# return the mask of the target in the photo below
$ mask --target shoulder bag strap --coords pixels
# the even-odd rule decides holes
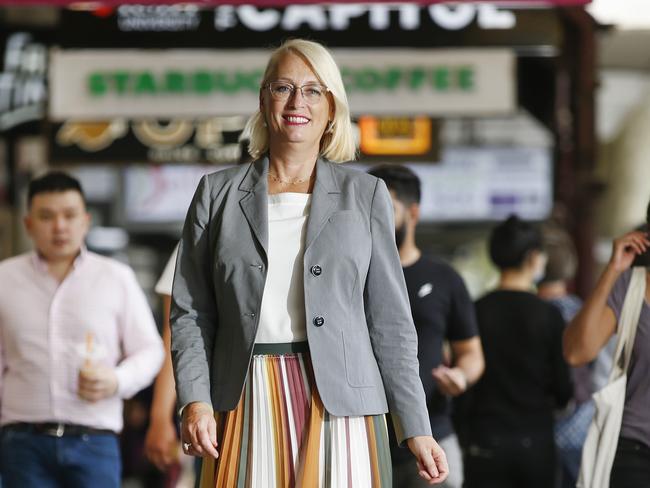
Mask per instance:
[[[618,325],[618,330],[619,338],[617,344],[612,371],[610,375],[609,382],[611,382],[623,373],[627,372],[631,358],[637,327],[645,298],[646,288],[646,269],[642,267],[633,268],[631,279],[626,294]]]

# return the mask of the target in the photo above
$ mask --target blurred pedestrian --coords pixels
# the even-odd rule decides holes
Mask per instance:
[[[533,294],[534,283],[543,276],[545,265],[541,235],[538,229],[513,215],[495,227],[490,237],[489,248],[491,259],[501,272],[498,289],[477,300],[476,307],[480,335],[485,357],[485,373],[472,389],[469,410],[469,445],[466,460],[466,488],[548,488],[554,485],[556,461],[553,436],[554,408],[565,406],[571,397],[572,391],[568,367],[562,356],[562,336],[564,322],[557,308]]]
[[[166,474],[166,486],[173,487],[187,477],[193,475],[184,469],[180,439],[177,429],[178,413],[176,407],[176,394],[170,349],[171,341],[171,331],[169,321],[173,280],[178,252],[178,245],[171,254],[155,287],[155,291],[161,296],[163,303],[163,329],[162,333],[165,350],[165,360],[154,384],[153,398],[149,416],[150,420],[145,439],[145,452],[150,461],[161,471]],[[193,472],[196,487],[199,483],[201,463],[200,458],[192,457],[195,461]]]
[[[388,189],[378,178],[335,164],[354,157],[354,139],[343,81],[331,54],[320,44],[294,38],[273,52],[263,76],[258,111],[246,125],[255,162],[203,177],[189,210],[180,246],[172,300],[172,352],[179,403],[183,407],[181,436],[188,453],[204,456],[203,486],[289,487],[390,486],[392,481],[385,415],[390,408],[399,442],[409,446],[418,463],[412,468],[432,484],[443,482],[447,475],[445,455],[431,435],[422,386],[418,376],[417,339],[394,238],[393,215]]]
[[[440,260],[423,255],[416,243],[415,237],[420,211],[421,184],[417,175],[407,167],[395,164],[388,164],[371,169],[369,173],[384,180],[392,197],[395,219],[395,236],[407,287],[412,314],[418,336],[418,357],[420,368],[420,377],[424,387],[432,433],[446,453],[450,471],[448,478],[441,486],[448,488],[461,488],[463,483],[463,466],[461,449],[451,421],[450,413],[451,405],[450,398],[463,394],[469,386],[477,381],[484,369],[484,362],[473,303],[461,277],[452,267]],[[394,488],[411,488],[427,485],[413,470],[411,457],[391,439]],[[443,348],[445,340],[449,342],[452,359],[450,366],[443,363]]]
[[[553,223],[547,223],[542,226],[543,251],[546,256],[546,264],[543,277],[537,286],[539,296],[555,305],[559,309],[567,324],[575,316],[582,306],[582,300],[577,296],[569,292],[569,285],[575,276],[577,268],[577,253],[570,235],[561,227]]]
[[[556,420],[554,437],[558,454],[558,485],[563,488],[575,488],[578,477],[582,450],[595,408],[590,398],[593,392],[592,369],[591,364],[570,368],[574,390],[573,396],[565,411],[561,412]],[[569,282],[574,278],[577,267],[577,254],[571,237],[562,227],[552,220],[542,226],[543,245],[547,260],[544,276],[538,286],[538,296],[558,307],[566,324],[568,324],[582,307],[582,299],[568,292]]]
[[[161,276],[155,287],[155,291],[161,296],[163,303],[163,325],[162,334],[165,351],[165,358],[161,369],[155,380],[152,404],[150,409],[149,422],[145,440],[145,454],[158,469],[166,474],[171,484],[175,485],[175,480],[180,473],[180,442],[175,422],[176,414],[176,398],[170,351],[171,335],[169,324],[169,317],[171,302],[171,293],[177,250],[176,248],[167,263]]]
[[[122,402],[150,384],[160,367],[163,357],[161,340],[145,297],[131,269],[118,262],[90,252],[83,246],[90,222],[79,181],[63,173],[53,172],[32,181],[29,186],[28,207],[25,225],[36,250],[0,262],[0,320],[1,422],[0,461],[3,484],[8,487],[119,487],[121,467],[117,435],[122,429]]]
[[[571,365],[580,365],[592,361],[617,331],[622,309],[632,276],[632,266],[637,256],[649,254],[650,242],[646,231],[634,231],[617,238],[614,242],[611,257],[591,295],[587,299],[584,306],[567,328],[564,337],[565,356]],[[650,399],[650,321],[650,296],[649,275],[646,269],[646,292],[637,326],[634,344],[628,370],[625,400],[620,432],[610,479],[610,488],[650,488]],[[646,218],[650,225],[650,204]],[[646,258],[642,265],[648,267],[650,260]]]

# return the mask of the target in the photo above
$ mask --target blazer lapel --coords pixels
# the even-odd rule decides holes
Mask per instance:
[[[247,173],[239,186],[239,190],[247,193],[240,200],[240,206],[254,234],[265,253],[266,258],[268,254],[268,206],[267,202],[268,188],[267,178],[269,161],[267,157],[264,157],[251,164]]]
[[[319,159],[317,162],[317,168],[316,179],[312,193],[310,213],[308,218],[305,242],[305,252],[318,235],[330,216],[336,208],[337,199],[336,195],[341,193],[333,172],[332,163]]]

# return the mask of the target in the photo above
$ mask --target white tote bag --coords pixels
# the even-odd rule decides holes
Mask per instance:
[[[625,298],[619,321],[619,335],[611,374],[607,385],[593,395],[596,411],[588,432],[582,455],[581,465],[577,488],[609,488],[611,471],[618,442],[622,420],[626,392],[627,372],[631,356],[638,323],[645,297],[646,283],[646,268],[638,267],[633,269],[631,280]]]

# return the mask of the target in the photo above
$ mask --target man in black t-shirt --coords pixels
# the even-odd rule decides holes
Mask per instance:
[[[461,277],[448,265],[436,259],[424,257],[415,242],[415,231],[419,216],[419,205],[421,192],[419,179],[411,170],[403,166],[391,164],[373,168],[369,173],[384,180],[392,196],[395,214],[396,240],[405,277],[414,321],[418,335],[418,356],[420,367],[420,376],[424,387],[433,434],[447,454],[450,470],[449,477],[441,486],[447,488],[461,488],[463,481],[463,469],[461,451],[450,419],[450,398],[463,394],[469,385],[477,381],[484,369],[484,360],[478,333],[474,306]],[[429,485],[412,472],[412,461],[407,450],[398,448],[391,434],[394,488],[409,488]],[[450,342],[451,364],[445,360],[444,341]]]

